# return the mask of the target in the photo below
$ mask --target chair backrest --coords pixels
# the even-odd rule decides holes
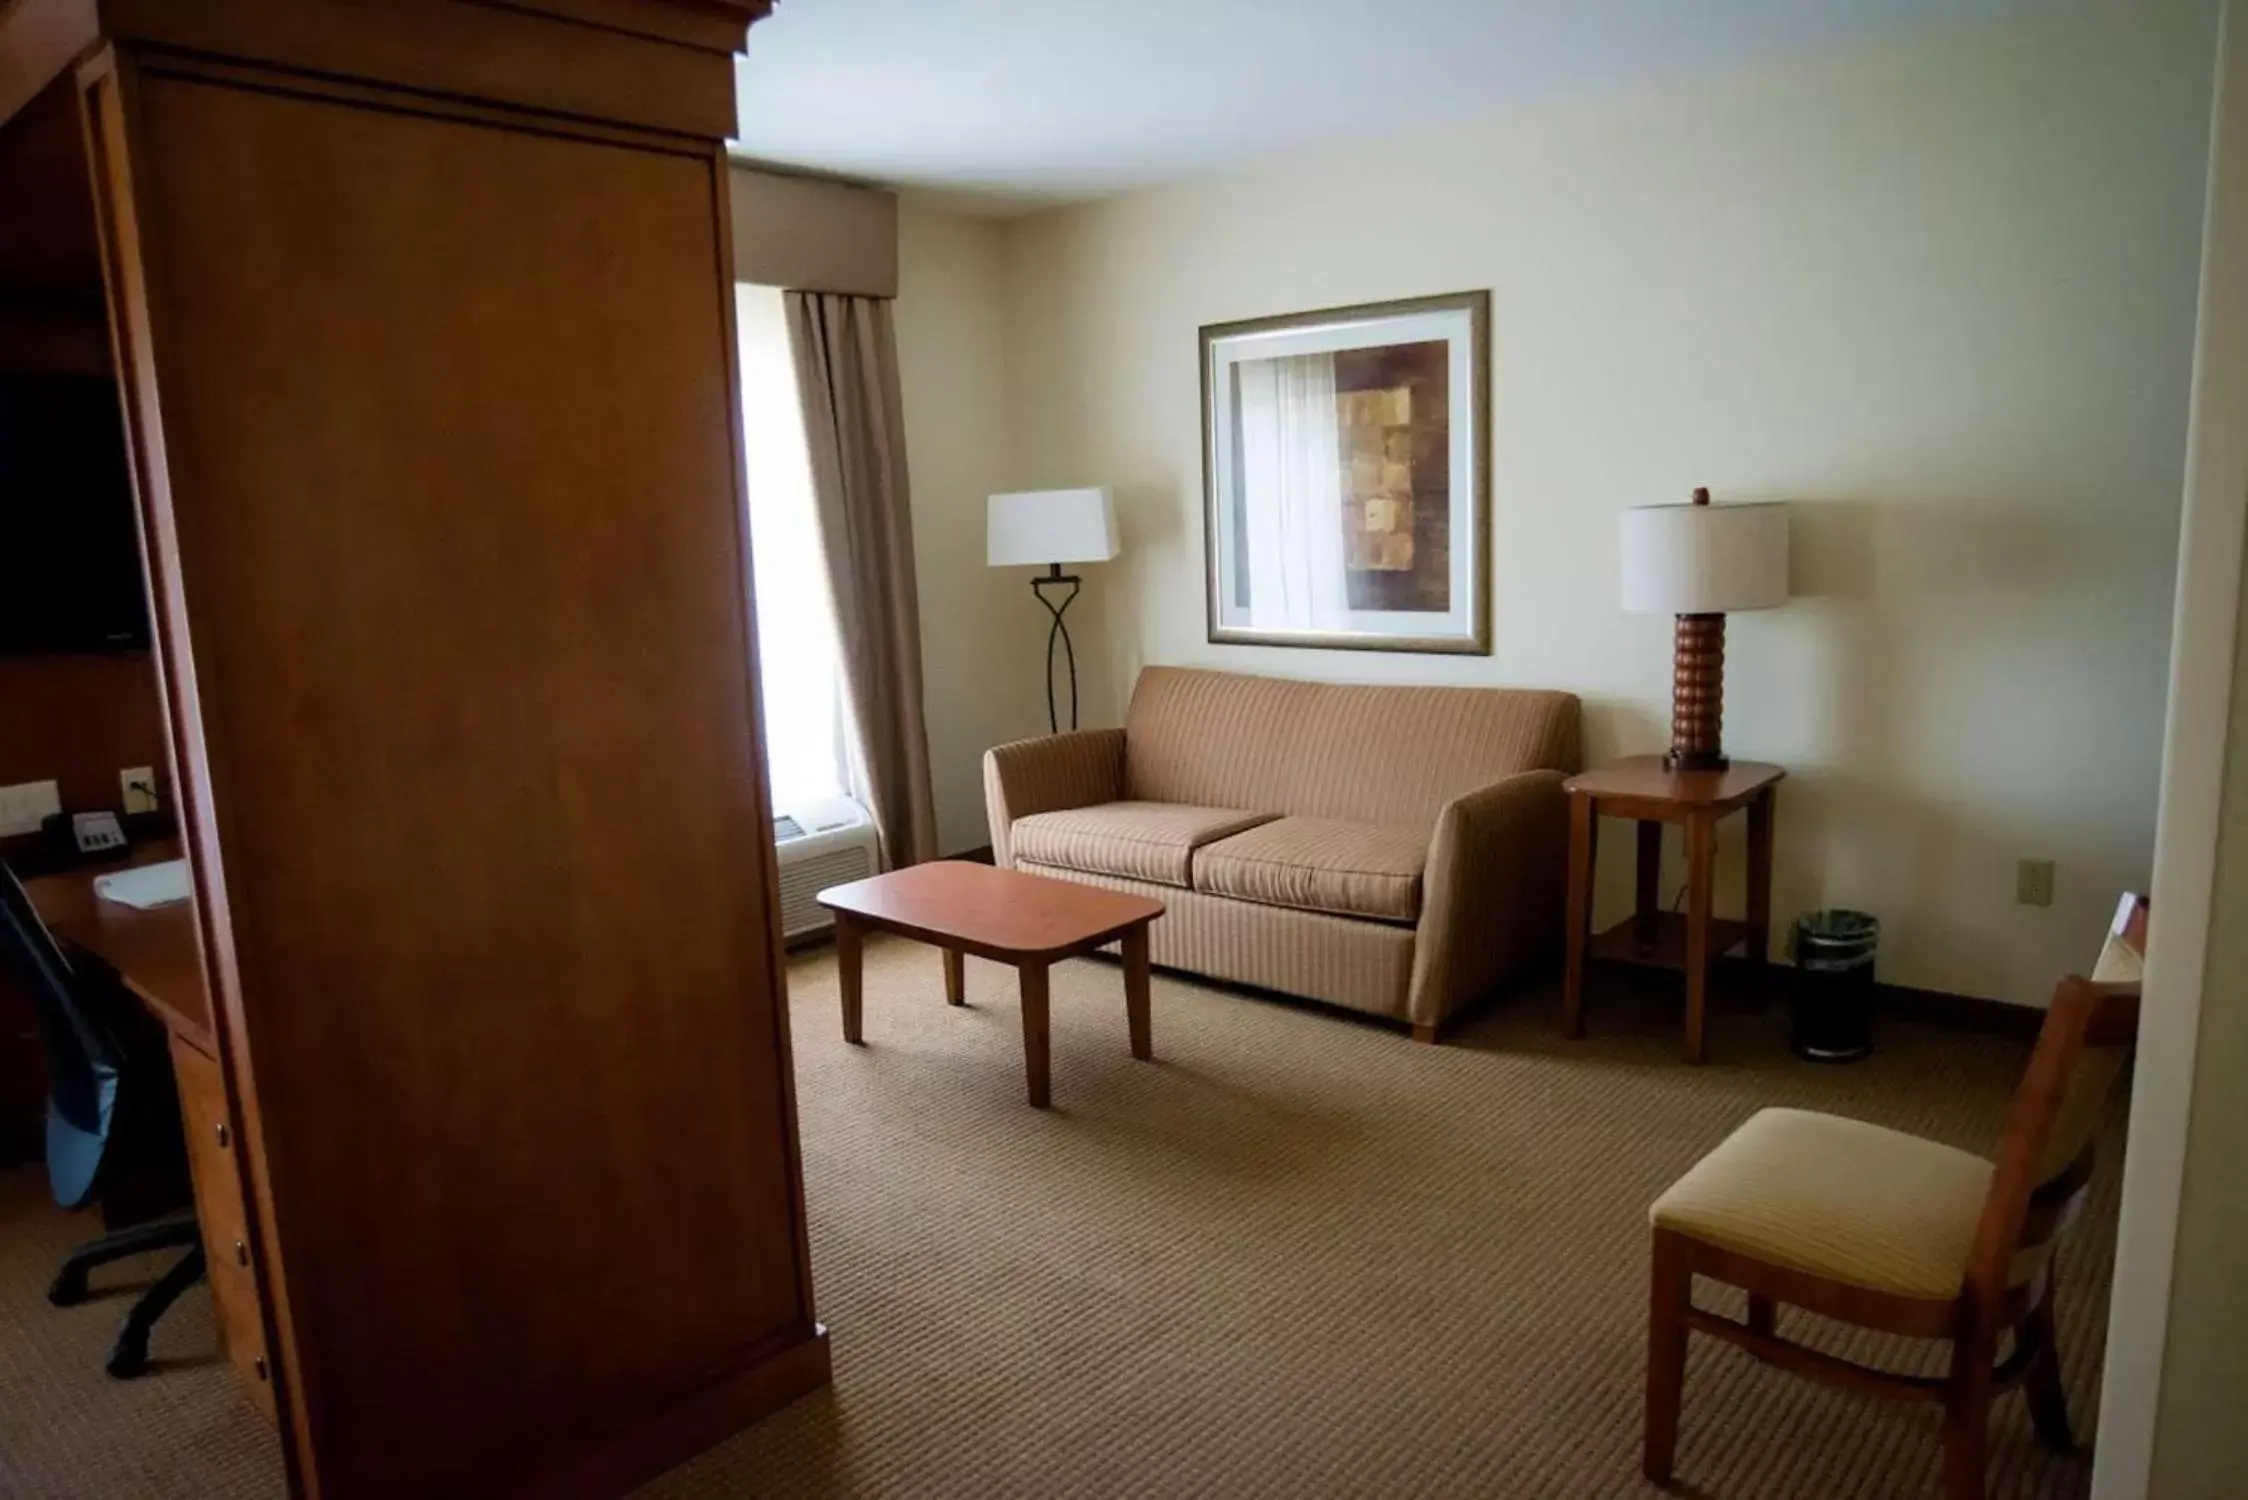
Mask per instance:
[[[1431,828],[1449,800],[1522,771],[1580,769],[1580,705],[1575,695],[1549,690],[1324,683],[1153,665],[1140,672],[1126,717],[1126,795],[1136,799]]]
[[[2091,977],[2069,976],[2055,991],[2029,1065],[2009,1107],[1968,1270],[1968,1292],[1985,1308],[1994,1307],[2012,1281],[2016,1257],[2048,1244],[2074,1219],[2091,1175],[2096,1134],[2110,1096],[2136,1042],[2148,907],[2144,897],[2126,895],[2121,901]]]
[[[2104,1045],[2090,1038],[2065,1086],[2047,1144],[2038,1159],[2034,1185],[2042,1190],[2082,1164],[2088,1168],[2093,1141],[2135,1041],[2135,1026],[2130,1036]],[[2147,904],[2142,897],[2126,896],[2089,977],[2094,985],[2136,987],[2142,982],[2144,962],[2144,932]]]
[[[93,1195],[115,1116],[121,1055],[115,1041],[87,1005],[76,973],[36,912],[15,872],[0,860],[0,948],[29,989],[38,1017],[50,1084],[45,1152],[53,1195],[60,1206],[77,1208]]]

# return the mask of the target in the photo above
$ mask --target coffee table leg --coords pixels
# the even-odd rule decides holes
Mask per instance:
[[[961,1007],[965,1004],[964,989],[964,953],[959,950],[947,948],[942,951],[946,996],[948,1004]]]
[[[1019,969],[1022,1022],[1029,1103],[1035,1108],[1047,1108],[1050,1102],[1049,973],[1045,962],[1025,962]]]
[[[846,914],[837,913],[835,927],[844,1038],[849,1044],[863,1043],[862,1010],[862,976],[863,934],[856,922]]]
[[[1125,993],[1131,1054],[1137,1060],[1152,1060],[1150,1003],[1149,928],[1144,923],[1127,931],[1122,941]]]

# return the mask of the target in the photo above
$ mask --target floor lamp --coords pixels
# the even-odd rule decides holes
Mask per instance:
[[[1030,580],[1032,591],[1051,616],[1046,659],[1046,691],[1050,731],[1061,730],[1054,688],[1055,650],[1059,645],[1067,665],[1070,704],[1069,729],[1078,728],[1078,689],[1074,653],[1063,615],[1080,590],[1082,578],[1063,571],[1063,564],[1110,560],[1120,551],[1111,492],[1103,487],[995,494],[989,497],[987,515],[987,563],[991,566],[1045,566],[1049,571]]]

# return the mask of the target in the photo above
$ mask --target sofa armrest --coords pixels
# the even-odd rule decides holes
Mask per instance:
[[[1439,813],[1426,866],[1409,1001],[1409,1018],[1424,1038],[1466,1003],[1535,966],[1558,947],[1564,928],[1568,818],[1564,772],[1542,770],[1522,773],[1453,799]]]
[[[987,751],[984,760],[984,782],[994,861],[1000,866],[1012,868],[1010,830],[1014,821],[1029,815],[1121,800],[1124,794],[1125,733],[1120,727],[1062,733],[1006,744]]]

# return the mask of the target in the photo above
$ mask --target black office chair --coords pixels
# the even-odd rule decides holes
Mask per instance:
[[[115,984],[73,968],[37,914],[13,870],[0,860],[0,944],[30,989],[38,1015],[49,1077],[46,1156],[52,1191],[59,1206],[73,1210],[93,1200],[121,1160],[180,1160],[185,1142],[166,1059],[143,1048],[121,1049],[114,1037],[137,1013]],[[128,1314],[105,1367],[114,1378],[129,1378],[145,1371],[149,1333],[158,1318],[206,1273],[205,1254],[197,1224],[191,1210],[118,1230],[82,1246],[68,1255],[49,1289],[49,1300],[62,1307],[86,1300],[89,1269],[126,1257],[161,1249],[186,1248],[188,1253],[142,1294]]]

